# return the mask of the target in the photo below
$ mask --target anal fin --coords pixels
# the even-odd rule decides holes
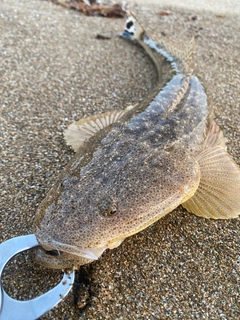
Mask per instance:
[[[88,139],[99,131],[119,120],[124,114],[135,107],[137,105],[132,105],[123,110],[118,110],[108,111],[104,113],[91,116],[82,119],[69,125],[67,129],[64,132],[64,137],[67,145],[70,145],[76,152],[82,144]]]
[[[220,130],[219,132],[220,136],[212,137],[207,137],[208,141],[205,145],[206,147],[196,158],[200,166],[201,177],[200,178],[200,182],[197,190],[193,197],[182,204],[188,211],[200,217],[216,219],[229,219],[238,217],[240,213],[240,169],[227,152],[223,146],[223,137]]]

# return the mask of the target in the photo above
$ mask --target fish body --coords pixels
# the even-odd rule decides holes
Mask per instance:
[[[179,68],[180,63],[169,55],[168,59],[175,68],[176,73],[162,89],[162,78],[153,92],[140,105],[118,112],[114,111],[80,120],[65,133],[66,139],[77,151],[39,207],[35,221],[34,232],[42,248],[36,251],[36,260],[47,267],[56,268],[76,268],[99,258],[107,248],[114,249],[126,238],[144,229],[181,204],[191,212],[207,218],[234,218],[239,214],[240,206],[234,191],[222,191],[222,176],[230,175],[231,182],[236,184],[236,193],[240,188],[240,172],[238,167],[226,152],[222,133],[212,120],[204,89],[198,78],[184,68]],[[131,14],[127,21],[124,36],[135,39],[143,46],[153,59],[154,63],[159,65],[152,53],[152,43]],[[212,174],[217,177],[218,185],[213,188],[213,199],[208,199],[210,206],[203,201],[198,203],[206,189],[211,188],[207,178]],[[217,197],[219,193],[226,198],[226,209],[222,207]],[[224,169],[219,171],[216,164],[220,165],[224,161]],[[210,172],[204,173],[203,162]],[[210,208],[216,201],[216,208]]]

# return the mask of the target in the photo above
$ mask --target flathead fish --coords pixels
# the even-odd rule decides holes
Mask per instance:
[[[37,211],[34,227],[34,232],[41,247],[36,252],[36,260],[48,268],[76,268],[99,258],[106,249],[112,249],[120,245],[124,239],[146,228],[181,204],[191,213],[204,218],[221,219],[236,218],[240,212],[240,169],[227,152],[222,132],[213,120],[212,110],[208,107],[206,94],[202,85],[191,69],[192,45],[184,57],[177,55],[163,44],[158,44],[149,38],[134,16],[131,13],[127,20],[122,36],[140,44],[151,57],[158,71],[159,79],[157,86],[145,100],[136,106],[131,106],[119,111],[115,110],[92,116],[71,124],[65,132],[65,140],[77,152],[57,179],[54,187],[50,190]]]

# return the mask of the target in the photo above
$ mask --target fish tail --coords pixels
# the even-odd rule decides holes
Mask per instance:
[[[141,26],[136,18],[132,12],[128,11],[128,17],[125,24],[124,31],[119,35],[122,37],[129,40],[134,41],[141,45],[150,57],[154,63],[157,69],[158,75],[159,79],[160,78],[161,72],[161,66],[158,60],[154,54],[154,51],[156,52],[157,51],[152,49],[147,42],[149,39],[146,32],[142,26]]]
[[[156,42],[148,37],[147,33],[142,26],[141,26],[132,12],[128,12],[128,17],[126,21],[124,31],[121,35],[124,39],[125,38],[129,39],[133,41],[137,41],[145,50],[148,53],[155,64],[159,72],[161,72],[159,64],[153,52],[159,53],[166,58],[171,65],[173,69],[176,73],[187,74],[191,74],[193,68],[192,64],[194,48],[194,35],[188,45],[186,50],[181,50],[179,49],[168,41],[167,42],[161,37],[158,38]]]
[[[143,39],[145,34],[145,30],[143,28],[138,22],[136,18],[132,12],[130,11],[127,12],[128,16],[128,17],[125,24],[124,31],[119,35],[122,37],[133,41],[135,40],[139,42],[141,42]]]

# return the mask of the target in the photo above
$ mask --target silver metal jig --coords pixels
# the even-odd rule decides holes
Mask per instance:
[[[0,244],[0,320],[34,320],[38,318],[44,314],[55,306],[68,294],[72,287],[74,280],[75,273],[73,271],[68,274],[64,273],[63,277],[60,283],[52,289],[40,296],[36,298],[26,301],[19,301],[14,299],[7,295],[3,288],[1,283],[2,275],[4,268],[10,259],[20,252],[33,248],[39,245],[36,238],[34,234],[30,234],[10,239]]]

